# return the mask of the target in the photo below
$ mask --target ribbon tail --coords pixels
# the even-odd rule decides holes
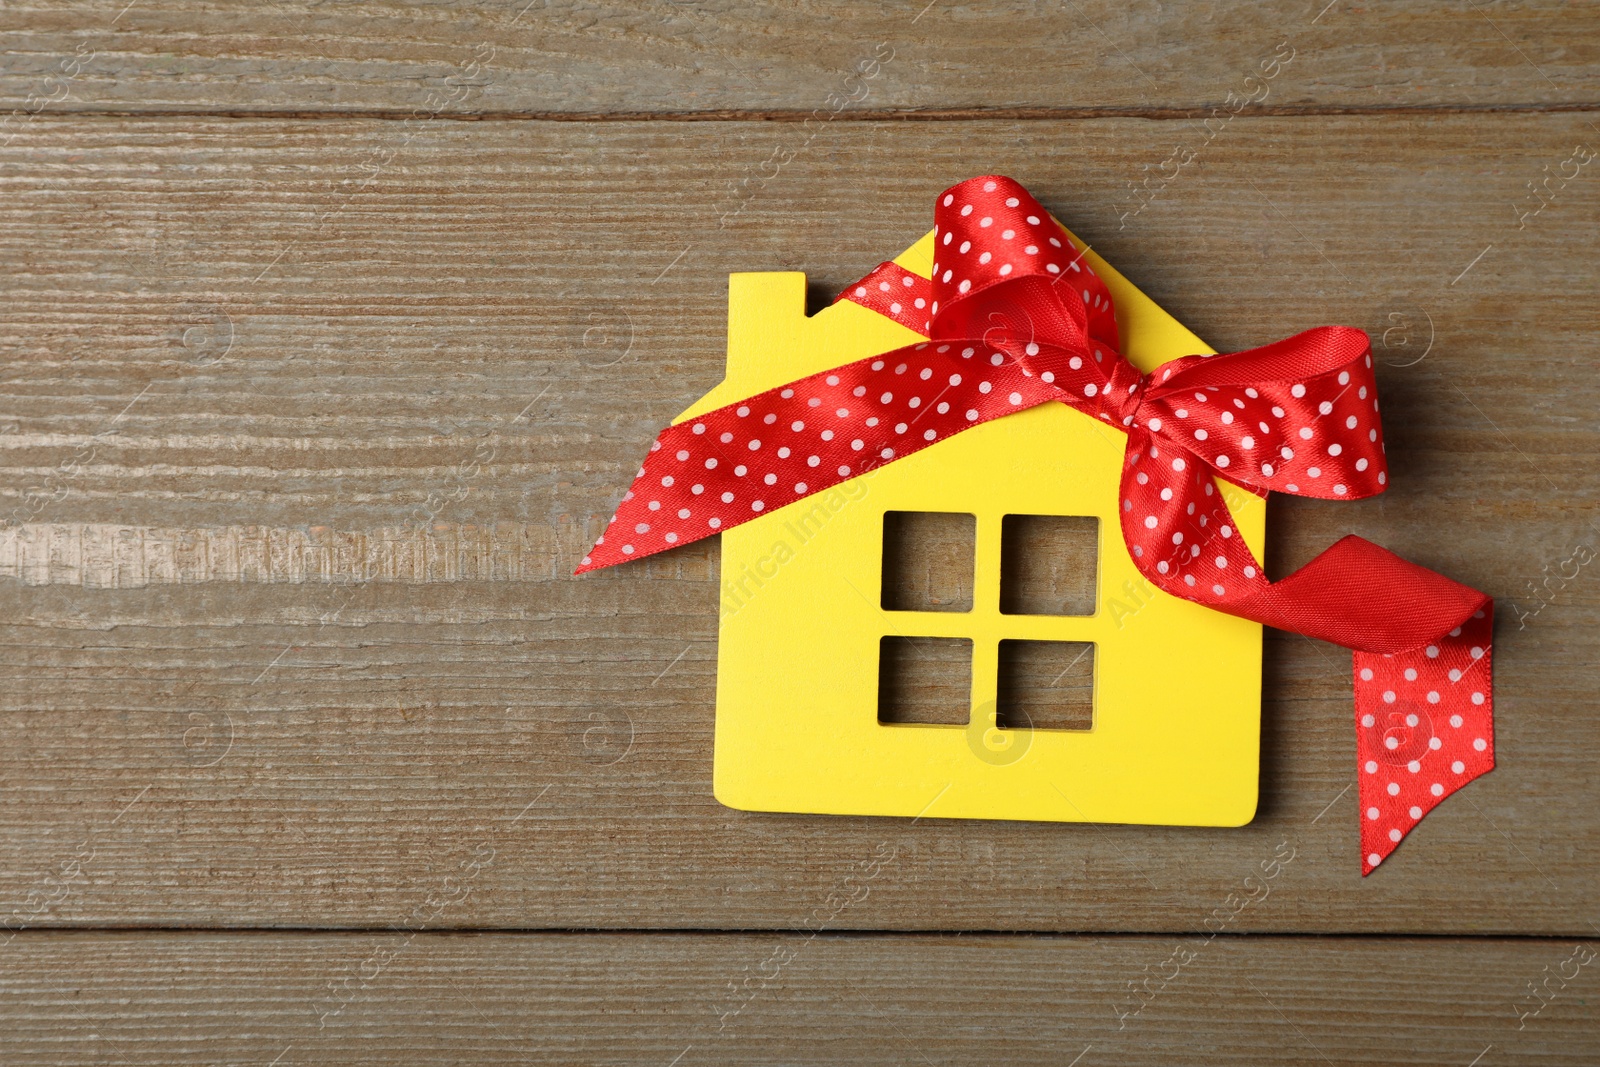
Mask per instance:
[[[1394,654],[1421,647],[1467,619],[1490,599],[1484,593],[1405,559],[1357,535],[1346,535],[1292,574],[1269,584],[1258,594],[1216,607],[1280,628],[1364,652]]]
[[[1470,617],[1429,644],[1391,654],[1356,651],[1353,656],[1363,877],[1369,874],[1393,852],[1411,829],[1445,798],[1494,767],[1493,696],[1491,684],[1493,601],[1488,599]]]
[[[758,516],[762,512],[718,508],[723,492],[736,494],[744,487],[724,484],[728,470],[743,470],[737,449],[722,448],[721,434],[742,437],[739,411],[750,412],[741,404],[693,421],[685,430],[669,425],[658,437],[605,530],[573,573],[580,574],[650,555],[705,538]],[[931,282],[887,260],[840,294],[835,302],[850,301],[891,319],[926,338],[929,331]],[[860,456],[831,457],[826,469],[798,471],[799,480],[791,479],[793,495],[772,492],[774,506],[811,496],[893,457],[895,443],[903,454],[917,449],[897,442],[878,444],[863,465]],[[838,374],[789,383],[788,392],[809,382],[820,387],[838,385]],[[794,411],[785,411],[784,425],[791,426],[813,414],[797,404]],[[667,457],[694,456],[695,468],[673,467]],[[716,424],[712,438],[705,438],[709,423]],[[856,379],[847,365],[838,372]],[[870,366],[875,361],[863,360],[857,366]],[[784,390],[774,390],[782,400]]]
[[[1236,534],[1226,494],[1214,493],[1210,473],[1134,426],[1122,484],[1122,531],[1140,572],[1164,591],[1247,619],[1353,648],[1363,871],[1370,874],[1424,816],[1446,796],[1493,767],[1491,663],[1492,600],[1480,592],[1406,560],[1357,536],[1345,536],[1295,573],[1268,583],[1250,549]]]
[[[690,544],[823,492],[983,423],[1058,398],[1058,391],[1015,361],[998,364],[980,354],[981,342],[936,344],[924,342],[863,359],[789,383],[668,427],[656,439],[604,532],[576,569],[580,574]]]

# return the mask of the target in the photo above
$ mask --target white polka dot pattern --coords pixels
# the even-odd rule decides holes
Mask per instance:
[[[1486,596],[1350,536],[1289,577],[1271,583],[1241,536],[1215,479],[1220,475],[1250,491],[1355,500],[1384,491],[1387,476],[1370,342],[1361,330],[1324,326],[1245,353],[1177,359],[1145,377],[1121,356],[1110,292],[1060,227],[1018,183],[993,175],[965,181],[942,194],[936,208],[934,276],[927,280],[887,262],[840,296],[901,323],[928,340],[812,375],[672,426],[659,436],[612,521],[579,568],[580,572],[642,557],[709,536],[921,450],[982,423],[1053,399],[1127,432],[1119,504],[1123,537],[1136,564],[1152,583],[1174,596],[1356,649],[1357,715],[1362,761],[1362,821],[1364,874],[1381,862],[1418,819],[1457,787],[1493,767],[1488,649],[1493,605]]]
[[[1355,652],[1359,806],[1366,815],[1361,821],[1363,873],[1368,873],[1393,851],[1408,831],[1447,796],[1494,767],[1491,672],[1493,613],[1491,602],[1432,644],[1392,655]]]
[[[1011,360],[994,365],[972,346],[925,342],[806,377],[666,429],[651,447],[642,470],[602,537],[585,559],[582,570],[596,569],[696,540],[880,467],[978,424],[1057,397],[1057,391]]]
[[[859,304],[903,325],[924,337],[931,336],[932,302],[932,286],[929,280],[905,270],[892,262],[884,262],[853,286],[841,293],[835,302],[847,301]]]

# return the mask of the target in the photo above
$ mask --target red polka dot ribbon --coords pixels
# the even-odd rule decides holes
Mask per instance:
[[[886,262],[840,296],[912,328],[928,340],[809,376],[670,427],[660,434],[608,527],[579,568],[580,574],[695,541],[904,457],[971,427],[1046,402],[1060,402],[1127,432],[1119,509],[1125,543],[1141,573],[1167,593],[1228,613],[1351,648],[1354,655],[1363,873],[1370,873],[1441,799],[1493,767],[1491,661],[1492,599],[1356,536],[1344,537],[1300,570],[1274,583],[1239,535],[1214,475],[1259,494],[1274,491],[1332,500],[1365,498],[1383,491],[1387,478],[1369,338],[1352,327],[1322,327],[1243,353],[1179,358],[1144,376],[1120,355],[1114,308],[1107,288],[1045,210],[1016,181],[991,175],[946,190],[937,201],[933,278],[923,278]]]

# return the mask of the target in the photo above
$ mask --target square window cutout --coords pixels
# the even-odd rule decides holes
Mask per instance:
[[[1005,515],[1002,521],[1002,554],[1000,584],[1000,610],[1005,615],[1090,615],[1095,612],[1097,596],[1099,519],[1093,517],[1073,516]]]
[[[896,724],[932,724],[966,726],[970,718],[972,643],[969,639],[887,636],[880,640],[879,722]]]
[[[965,612],[972,611],[975,549],[975,515],[959,513],[890,511],[884,514],[883,541],[882,605],[885,610]]]
[[[1094,714],[1094,643],[1006,640],[1000,642],[997,703],[997,724],[1001,729],[1092,730]]]

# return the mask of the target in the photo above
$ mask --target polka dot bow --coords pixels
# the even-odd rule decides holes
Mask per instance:
[[[1490,597],[1348,535],[1297,572],[1273,582],[1240,536],[1215,476],[1260,494],[1273,491],[1334,500],[1363,498],[1383,491],[1387,478],[1369,338],[1356,328],[1323,326],[1248,352],[1177,359],[1144,376],[1120,355],[1114,307],[1106,286],[1045,210],[1017,182],[991,175],[946,190],[937,201],[933,276],[926,279],[886,262],[841,295],[927,337],[926,341],[803,378],[663,430],[603,536],[580,564],[581,573],[698,540],[920,450],[971,427],[1046,402],[1061,402],[1127,433],[1119,506],[1123,538],[1140,572],[1165,592],[1228,613],[1342,645],[1354,651],[1363,873],[1370,873],[1441,799],[1493,767]]]

